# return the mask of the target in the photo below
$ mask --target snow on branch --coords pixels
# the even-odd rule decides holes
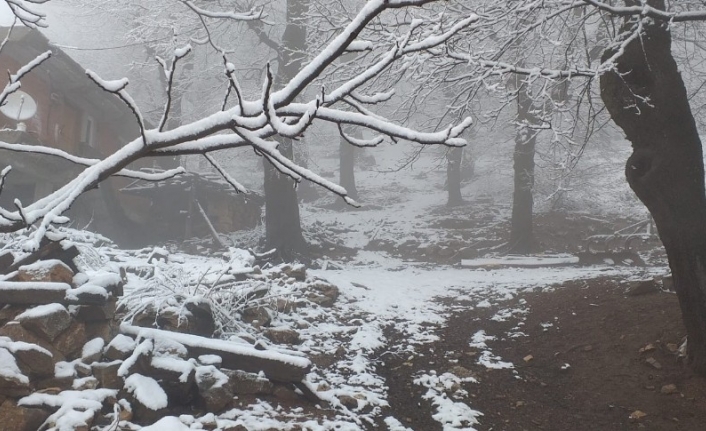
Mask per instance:
[[[284,82],[280,90],[274,91],[271,72],[267,78],[262,93],[253,100],[246,100],[234,75],[235,67],[223,58],[229,89],[237,92],[238,104],[227,109],[227,98],[219,109],[198,119],[167,129],[165,125],[169,109],[168,104],[158,126],[148,130],[139,108],[126,89],[128,84],[126,79],[111,81],[103,79],[90,70],[85,71],[90,79],[103,90],[119,97],[132,112],[140,128],[140,136],[101,160],[85,159],[59,151],[41,150],[34,146],[33,151],[60,157],[84,166],[84,170],[71,181],[50,194],[26,206],[19,204],[14,212],[0,208],[0,231],[8,232],[32,225],[36,228],[27,247],[35,249],[51,224],[65,221],[63,214],[80,196],[114,174],[144,179],[181,173],[178,169],[159,174],[150,174],[126,170],[129,164],[144,157],[189,154],[202,154],[238,192],[248,192],[242,185],[225,173],[208,153],[222,149],[250,147],[280,170],[297,181],[308,180],[337,194],[350,204],[356,205],[344,188],[293,162],[278,150],[277,137],[296,137],[302,134],[314,120],[371,130],[382,136],[369,140],[357,139],[344,134],[344,138],[353,145],[366,146],[376,145],[386,137],[429,145],[463,146],[466,142],[459,135],[473,123],[470,118],[434,132],[422,132],[400,125],[365,108],[362,104],[372,105],[386,101],[394,94],[390,91],[375,93],[371,96],[364,95],[361,86],[375,79],[393,63],[404,56],[425,52],[442,44],[480,18],[472,13],[447,26],[436,22],[416,22],[414,31],[396,39],[401,42],[377,41],[374,49],[382,55],[361,74],[355,74],[340,84],[333,96],[311,88],[328,67],[349,51],[370,45],[355,43],[362,30],[385,10],[422,5],[442,0],[371,0],[366,2],[356,16],[306,65],[288,82]],[[174,76],[174,66],[177,60],[188,53],[188,48],[176,51],[171,64],[160,62],[169,82]],[[333,104],[338,101],[356,106],[357,112],[347,112]],[[295,99],[312,92],[317,94],[307,102],[294,103]],[[15,145],[1,144],[15,151],[29,150]],[[222,17],[218,15],[204,15],[210,18]]]
[[[46,16],[45,14],[35,9],[27,3],[34,4],[42,4],[47,2],[50,0],[4,0],[12,12],[23,25],[35,29],[40,27],[44,28],[48,27],[45,21]]]
[[[441,34],[435,34],[415,43],[409,43],[413,31],[419,24],[412,27],[405,37],[403,44],[392,47],[386,56],[363,72],[356,77],[350,80],[329,94],[324,101],[325,104],[331,104],[340,100],[379,74],[397,60],[411,53],[427,50],[435,47],[447,41],[463,29],[480,19],[479,15],[473,14],[458,22],[447,31]]]
[[[706,21],[706,10],[679,12],[670,12],[658,9],[651,6],[646,2],[642,2],[642,5],[636,6],[616,6],[597,0],[582,0],[587,4],[609,13],[615,16],[642,16],[661,21],[679,22],[698,21]]]
[[[340,136],[347,142],[353,146],[362,148],[367,147],[375,147],[380,145],[384,141],[384,137],[378,136],[373,139],[368,140],[360,139],[350,136],[344,132],[342,126],[338,123],[338,128]]]
[[[203,9],[197,6],[191,0],[183,0],[182,3],[184,4],[196,13],[204,17],[218,19],[227,19],[239,21],[251,21],[263,18],[263,8],[258,11],[253,9],[248,12],[244,13],[229,12],[211,11]]]
[[[127,78],[123,78],[119,80],[111,81],[103,80],[99,75],[92,71],[87,69],[85,74],[100,87],[107,92],[117,95],[129,108],[131,110],[137,121],[143,141],[144,145],[148,144],[145,133],[145,121],[136,102],[125,89],[129,82]]]
[[[448,52],[449,57],[466,62],[471,65],[476,64],[481,67],[489,69],[491,75],[503,75],[507,74],[524,75],[534,77],[540,77],[551,80],[564,79],[569,79],[574,77],[593,78],[598,76],[601,71],[600,69],[574,68],[570,69],[553,69],[536,67],[528,68],[500,61],[487,60],[480,58],[476,58],[467,54],[456,52]]]
[[[436,132],[420,132],[394,123],[379,117],[373,117],[360,113],[343,111],[325,107],[320,107],[317,112],[318,119],[337,124],[347,124],[355,126],[361,126],[395,138],[402,139],[425,145],[444,145],[452,147],[461,147],[466,145],[466,141],[459,137],[462,132],[472,125],[472,119],[468,117],[458,124]],[[290,115],[302,115],[306,107],[301,104],[293,103],[279,110]]]
[[[221,167],[219,163],[209,154],[205,152],[204,156],[207,160],[219,173],[235,190],[238,193],[248,194],[250,192],[247,188],[237,181]]]
[[[167,83],[166,94],[167,92],[167,98],[159,125],[158,130],[163,131],[168,120],[171,108],[174,79],[177,62],[191,52],[193,48],[189,45],[174,50],[174,54],[170,66],[168,66],[164,60],[159,57],[156,58],[163,70]]]
[[[0,94],[0,107],[4,104],[9,95],[17,91],[21,86],[20,80],[28,73],[37,67],[52,56],[52,51],[47,51],[35,57],[35,58],[23,66],[19,68],[15,74],[9,74],[9,81]]]
[[[13,144],[0,141],[0,149],[17,152],[39,154],[58,157],[78,165],[85,166],[91,166],[100,162],[100,159],[92,159],[76,156],[57,148],[35,145],[17,144]],[[113,175],[117,176],[148,181],[162,181],[186,172],[182,166],[172,169],[161,172],[151,173],[126,169],[122,169]],[[0,191],[2,182],[0,180]]]
[[[277,108],[293,101],[299,94],[331,64],[345,52],[350,44],[355,41],[359,34],[367,25],[371,21],[387,9],[402,8],[410,6],[421,6],[425,4],[434,2],[436,0],[369,0],[347,26],[317,55],[303,68],[299,72],[284,88],[273,94],[273,103]]]

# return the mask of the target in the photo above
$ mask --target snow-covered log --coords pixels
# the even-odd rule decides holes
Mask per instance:
[[[203,355],[216,355],[222,357],[222,367],[227,369],[240,370],[253,373],[263,372],[268,379],[278,382],[291,383],[301,383],[310,370],[312,364],[307,358],[291,355],[269,350],[258,350],[253,347],[238,343],[202,337],[195,335],[178,333],[156,329],[139,327],[126,324],[122,324],[120,328],[122,333],[144,339],[166,340],[173,340],[185,346],[188,350],[190,356],[197,357]]]

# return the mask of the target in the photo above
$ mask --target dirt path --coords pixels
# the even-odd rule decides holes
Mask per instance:
[[[506,321],[498,321],[498,306],[456,313],[439,332],[440,340],[420,347],[413,357],[389,357],[379,371],[388,381],[390,404],[395,416],[411,429],[427,431],[441,430],[442,426],[431,417],[435,408],[422,397],[424,388],[411,383],[419,372],[434,369],[441,373],[460,366],[470,371],[479,383],[462,383],[463,401],[484,414],[475,428],[479,430],[551,430],[560,431],[649,429],[654,430],[703,430],[706,425],[706,380],[695,376],[687,370],[674,350],[684,335],[676,296],[669,293],[654,293],[638,296],[625,296],[625,285],[610,279],[569,282],[564,288],[544,293],[532,293],[500,305],[510,316]],[[482,351],[469,347],[469,340],[479,329],[498,339],[486,342],[489,349],[504,360],[515,364],[515,369],[491,370],[477,363]],[[631,419],[638,410],[647,415],[638,419]],[[508,312],[514,309],[530,310],[528,314]],[[527,336],[510,337],[505,334],[520,332]]]

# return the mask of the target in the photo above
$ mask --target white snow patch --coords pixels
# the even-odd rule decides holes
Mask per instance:
[[[5,379],[17,381],[24,384],[29,384],[29,378],[23,374],[17,365],[16,361],[13,355],[7,350],[3,348],[0,348],[0,377]]]
[[[136,373],[129,376],[125,381],[124,387],[126,390],[134,395],[136,400],[146,407],[154,411],[167,407],[168,403],[167,395],[161,387],[158,382],[150,377],[144,376],[138,373]]]
[[[64,312],[68,313],[68,311],[62,304],[56,303],[41,305],[28,309],[15,317],[15,320],[20,321],[31,319],[39,318],[56,313],[60,312]]]
[[[85,358],[91,356],[101,353],[105,345],[105,341],[102,338],[98,337],[89,341],[84,345],[82,349],[81,358]]]

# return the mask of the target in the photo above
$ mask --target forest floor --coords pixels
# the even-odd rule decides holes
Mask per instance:
[[[513,430],[702,430],[706,421],[706,379],[691,374],[679,350],[686,336],[676,294],[662,289],[661,277],[670,274],[661,244],[654,234],[648,241],[610,240],[606,238],[641,219],[570,211],[546,212],[535,217],[537,253],[579,255],[590,249],[600,251],[592,261],[557,268],[463,267],[461,262],[479,257],[501,256],[509,235],[509,207],[498,203],[495,196],[479,193],[470,195],[466,205],[447,209],[443,193],[413,189],[412,182],[390,182],[361,210],[317,203],[304,207],[309,241],[318,247],[313,263],[314,273],[339,285],[353,308],[370,314],[383,333],[363,356],[370,361],[367,370],[383,381],[385,406],[352,429],[386,429],[392,431]],[[644,265],[622,265],[626,245],[644,261]],[[627,292],[642,282],[651,288],[637,296]]]
[[[455,364],[466,368],[477,381],[462,384],[467,402],[482,413],[474,428],[480,430],[617,430],[640,429],[665,430],[701,430],[706,422],[706,379],[693,375],[679,356],[677,350],[685,333],[676,296],[672,293],[657,292],[636,296],[625,296],[626,285],[618,279],[607,277],[565,283],[561,289],[519,295],[501,307],[521,307],[525,312],[500,321],[493,318],[499,310],[497,306],[454,313],[437,333],[440,339],[424,346],[417,356],[391,359],[379,371],[386,379],[390,389],[388,398],[395,417],[404,419],[413,430],[442,430],[441,424],[432,418],[434,408],[428,400],[423,399],[424,389],[413,384],[414,377],[432,364]],[[514,366],[506,369],[492,369],[478,363],[478,349],[469,346],[469,339],[482,328],[488,334],[500,334],[485,342],[492,351]],[[524,336],[507,336],[520,322]],[[400,341],[391,336],[390,343]]]
[[[431,331],[436,338],[416,346],[410,353],[386,355],[376,370],[388,386],[389,415],[400,421],[398,430],[426,431],[462,429],[473,430],[618,430],[641,429],[664,430],[701,430],[706,422],[706,380],[691,373],[679,352],[685,333],[676,294],[660,288],[661,284],[643,276],[648,292],[628,295],[628,290],[641,282],[629,282],[624,275],[603,275],[599,272],[588,277],[522,291],[500,301],[483,303],[463,295],[437,297],[433,300],[443,308],[453,310],[443,322]],[[537,234],[540,244],[553,252],[575,251],[587,236],[616,229],[629,223],[624,220],[593,220],[565,213],[553,213],[537,218]],[[650,268],[664,271],[665,260],[657,240],[635,247]],[[463,378],[446,384],[446,391],[420,381],[420,376],[441,375],[446,371]],[[407,344],[409,335],[392,325],[385,328],[387,349]],[[470,229],[478,226],[466,217],[454,221],[449,217],[440,223],[446,228]],[[487,235],[501,240],[507,226],[498,223]],[[400,248],[390,247],[387,251],[405,257]],[[456,408],[443,407],[444,400],[450,401]],[[458,409],[459,404],[470,406],[473,411]],[[438,259],[433,257],[427,262],[439,265]],[[493,272],[498,268],[484,268],[481,272]]]

